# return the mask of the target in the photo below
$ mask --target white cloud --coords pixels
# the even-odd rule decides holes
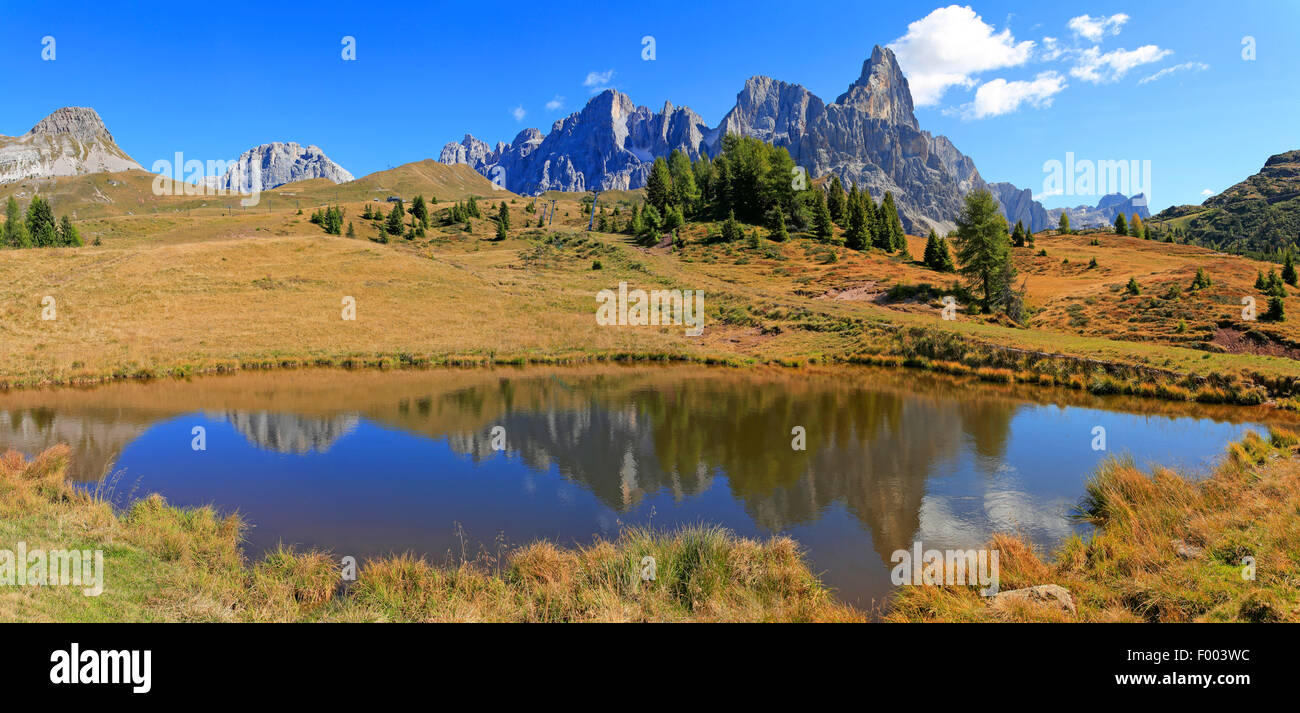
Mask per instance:
[[[602,91],[607,88],[615,73],[613,69],[602,72],[594,71],[589,72],[583,82],[583,86],[589,88],[593,94]]]
[[[1201,62],[1187,62],[1159,70],[1154,74],[1139,80],[1138,84],[1145,84],[1149,82],[1156,81],[1179,71],[1189,70],[1192,71],[1203,71],[1209,69],[1209,65]]]
[[[1034,47],[1033,41],[1016,42],[1009,29],[997,32],[969,7],[952,5],[932,11],[925,17],[909,24],[907,33],[889,44],[906,76],[916,105],[927,106],[939,103],[945,91],[951,86],[972,87],[977,83],[972,75],[989,70],[1022,65],[1028,61]]]
[[[1200,194],[1200,195],[1204,196],[1208,196],[1215,195],[1213,191],[1209,189],[1203,189]]]
[[[1041,42],[1041,49],[1037,54],[1035,58],[1041,61],[1055,61],[1064,55],[1066,50],[1061,47],[1058,39],[1050,36],[1044,36]]]
[[[1072,18],[1067,25],[1075,34],[1092,42],[1098,42],[1108,33],[1113,36],[1119,34],[1123,25],[1130,19],[1128,15],[1121,13],[1110,16],[1099,16],[1094,18],[1087,14]]]
[[[517,122],[522,122],[527,112],[520,106],[514,107],[510,112]]]
[[[1155,45],[1146,45],[1133,50],[1120,49],[1102,54],[1097,45],[1078,54],[1075,66],[1070,69],[1070,74],[1075,77],[1093,83],[1107,83],[1117,81],[1135,67],[1161,60],[1171,54],[1171,50],[1163,49]]]
[[[972,103],[963,107],[963,116],[967,118],[980,119],[1007,114],[1015,111],[1025,104],[1038,108],[1050,107],[1054,96],[1067,87],[1064,77],[1053,71],[1039,73],[1032,81],[1010,81],[1000,78],[984,83],[977,89]]]
[[[554,111],[563,108],[565,97],[557,94],[553,99],[547,102],[545,106],[548,111]]]

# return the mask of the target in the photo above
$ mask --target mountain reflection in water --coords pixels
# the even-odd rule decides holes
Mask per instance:
[[[73,476],[91,487],[110,473],[115,502],[158,491],[176,505],[215,504],[220,510],[240,510],[254,526],[248,537],[252,553],[284,542],[361,556],[408,550],[438,559],[463,547],[457,530],[487,548],[500,536],[514,544],[545,536],[569,544],[614,533],[620,524],[718,523],[750,537],[788,532],[806,547],[817,571],[848,600],[864,605],[887,594],[889,555],[919,539],[928,547],[979,547],[993,531],[1019,531],[1047,547],[1073,531],[1068,515],[1093,467],[1107,454],[1091,450],[1093,426],[1107,427],[1109,452],[1130,451],[1141,461],[1203,468],[1262,411],[1090,397],[1071,392],[1032,391],[923,374],[846,368],[802,370],[595,366],[580,368],[378,372],[292,371],[0,394],[0,446],[34,452],[60,441],[73,447]],[[194,426],[207,428],[207,451],[190,449]],[[505,427],[506,453],[492,450],[493,426]],[[792,428],[806,433],[806,450],[794,450]]]

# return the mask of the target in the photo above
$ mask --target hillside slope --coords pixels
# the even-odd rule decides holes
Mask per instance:
[[[1188,239],[1196,243],[1234,252],[1275,254],[1287,250],[1295,250],[1300,234],[1300,149],[1271,156],[1260,171],[1217,195],[1210,197],[1200,206],[1175,206],[1159,213],[1153,220],[1181,229]]]

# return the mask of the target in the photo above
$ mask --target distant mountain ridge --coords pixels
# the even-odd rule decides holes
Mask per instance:
[[[1220,193],[1205,200],[1201,206],[1184,205],[1171,207],[1156,215],[1154,219],[1178,227],[1189,241],[1227,251],[1273,254],[1288,250],[1294,251],[1300,238],[1300,150],[1293,150],[1271,156],[1260,171]]]
[[[1135,214],[1139,215],[1144,220],[1150,217],[1146,199],[1142,192],[1129,197],[1119,193],[1104,195],[1095,206],[1082,205],[1071,208],[1056,208],[1046,211],[1053,227],[1058,226],[1061,213],[1069,213],[1071,228],[1105,227],[1113,224],[1118,214],[1122,212],[1128,218]]]
[[[916,119],[910,88],[891,50],[876,45],[858,77],[834,102],[828,104],[802,86],[758,75],[750,78],[738,94],[735,105],[713,129],[695,111],[667,103],[658,114],[613,89],[594,97],[582,110],[554,123],[549,134],[526,128],[511,142],[492,147],[471,135],[445,145],[438,159],[444,163],[464,163],[512,191],[527,195],[546,190],[635,189],[644,185],[653,159],[679,149],[693,159],[702,154],[717,155],[721,136],[731,133],[755,137],[786,149],[813,176],[838,175],[843,183],[867,187],[878,201],[887,191],[894,194],[905,228],[914,233],[952,230],[966,192],[981,189],[994,190],[1010,223],[1020,221],[1033,231],[1052,227],[1045,210],[1024,191],[1003,183],[996,189],[985,182],[971,159],[960,152],[947,138],[922,131]]]
[[[593,97],[582,110],[555,122],[547,136],[534,128],[522,130],[510,144],[499,143],[494,149],[468,133],[461,142],[448,143],[441,151],[439,161],[445,164],[465,163],[512,192],[529,195],[550,190],[575,191],[637,188],[644,185],[655,157],[668,155],[677,148],[696,160],[717,136],[693,110],[667,103],[659,113],[635,105],[628,96],[610,88]]]
[[[35,178],[43,178],[142,169],[140,165],[118,146],[96,111],[85,107],[66,107],[57,110],[37,123],[31,130],[18,137],[0,136],[0,183]]]

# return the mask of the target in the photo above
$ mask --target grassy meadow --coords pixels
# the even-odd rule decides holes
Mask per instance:
[[[580,196],[559,194],[553,223],[539,229],[531,199],[496,190],[473,170],[424,160],[337,186],[318,178],[267,191],[255,208],[228,208],[226,198],[151,194],[151,173],[133,172],[25,182],[6,186],[20,201],[38,190],[52,200],[57,214],[74,213],[87,247],[0,252],[0,385],[21,386],[312,364],[389,366],[458,363],[665,359],[737,364],[860,361],[987,374],[988,379],[1060,384],[1098,392],[1246,403],[1287,399],[1299,373],[1291,344],[1300,344],[1300,322],[1243,322],[1240,301],[1268,265],[1199,248],[1104,234],[1037,235],[1034,247],[1014,248],[1032,316],[1024,327],[960,310],[956,321],[940,320],[939,299],[957,280],[909,259],[873,251],[860,253],[798,236],[777,244],[750,227],[745,240],[728,244],[710,240],[715,224],[697,222],[683,230],[684,244],[645,247],[618,233],[587,232]],[[596,324],[594,294],[621,281],[637,286],[704,290],[707,299],[704,335],[688,338],[681,327],[603,327]],[[389,207],[386,196],[438,198],[431,208],[434,225],[423,238],[377,243],[378,224],[360,217],[365,205]],[[486,217],[505,199],[513,225],[506,240],[494,240],[494,218],[442,226],[444,208],[475,194]],[[341,204],[356,237],[331,236],[307,219],[317,206]],[[1195,292],[1189,287],[1198,266],[1208,270],[1214,285]],[[627,209],[637,192],[607,196],[605,207]],[[342,319],[344,297],[356,300],[356,320]],[[42,319],[45,297],[53,297],[56,319]],[[909,253],[920,256],[925,240],[912,235]],[[1123,289],[1131,276],[1143,287],[1138,296]]]

